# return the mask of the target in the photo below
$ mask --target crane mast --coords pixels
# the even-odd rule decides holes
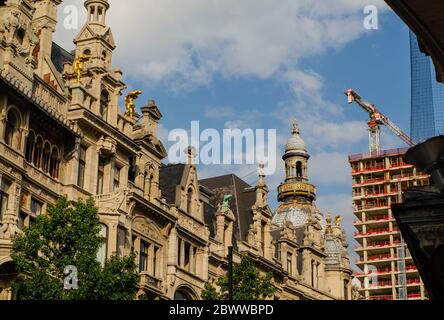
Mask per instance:
[[[413,146],[415,144],[410,137],[406,134],[395,124],[386,116],[377,109],[375,105],[368,102],[361,98],[362,97],[353,90],[354,89],[350,89],[345,92],[345,94],[348,98],[348,103],[351,104],[355,102],[366,112],[369,114],[370,119],[368,123],[369,131],[369,143],[370,153],[378,153],[381,151],[380,136],[380,126],[384,125],[388,128],[397,136],[402,140],[409,146]]]

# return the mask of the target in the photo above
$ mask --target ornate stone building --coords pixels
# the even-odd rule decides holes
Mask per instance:
[[[135,252],[140,276],[140,293],[151,299],[198,299],[206,282],[212,282],[226,272],[228,246],[235,247],[235,262],[244,254],[251,255],[261,272],[271,272],[277,289],[274,299],[351,299],[350,269],[346,252],[346,240],[338,219],[334,225],[329,217],[326,222],[313,203],[317,191],[307,181],[308,154],[296,125],[284,156],[287,169],[287,180],[279,188],[279,198],[282,203],[274,216],[268,204],[268,188],[262,173],[254,188],[233,175],[199,181],[190,153],[187,164],[163,165],[167,153],[157,134],[157,127],[162,115],[154,100],[149,101],[139,116],[135,111],[134,99],[141,93],[135,90],[125,96],[127,112],[122,114],[119,99],[126,89],[121,70],[112,67],[112,55],[116,45],[106,19],[108,0],[86,0],[87,21],[75,39],[75,49],[71,54],[53,43],[52,38],[56,25],[57,10],[62,0],[2,0],[0,4],[0,156],[0,299],[12,299],[10,285],[16,275],[10,255],[12,237],[28,226],[63,194],[73,201],[93,197],[99,210],[104,243],[97,257],[101,261],[114,255],[120,256]]]

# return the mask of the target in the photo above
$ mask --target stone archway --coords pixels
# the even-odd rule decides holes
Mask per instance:
[[[178,301],[193,300],[198,300],[198,296],[195,291],[191,288],[187,286],[180,286],[180,287],[176,289],[176,291],[174,295],[174,299],[172,299]]]
[[[12,282],[16,279],[18,275],[14,264],[11,260],[7,260],[5,261],[0,262],[0,300],[11,300],[12,298],[11,286]]]

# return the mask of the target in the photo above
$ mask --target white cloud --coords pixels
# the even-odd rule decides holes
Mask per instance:
[[[314,183],[324,185],[322,186],[327,186],[342,184],[342,185],[350,183],[351,180],[350,167],[348,164],[348,159],[346,155],[338,152],[333,152],[329,153],[325,152],[321,152],[314,155],[310,160],[310,178]]]
[[[111,8],[108,14],[107,22],[112,27],[118,47],[115,54],[114,65],[123,69],[126,76],[149,83],[167,82],[177,89],[182,89],[210,83],[212,78],[216,73],[226,77],[237,76],[251,76],[264,79],[270,78],[297,66],[300,58],[323,53],[340,47],[357,38],[365,32],[362,23],[364,18],[363,9],[369,0],[332,0],[328,1],[282,0],[277,4],[275,0],[226,0],[222,1],[192,0],[183,1],[171,0],[131,0],[131,5],[126,1],[110,0]],[[72,47],[71,40],[77,31],[65,30],[59,26],[56,40],[66,47]],[[77,5],[84,18],[83,0],[65,0],[62,6],[73,4]],[[372,1],[384,9],[383,0]],[[60,10],[59,20],[63,20],[63,10]]]

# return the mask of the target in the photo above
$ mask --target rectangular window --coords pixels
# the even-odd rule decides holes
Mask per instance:
[[[191,248],[190,244],[186,243],[185,244],[185,258],[184,269],[188,271],[190,271],[190,256]]]
[[[104,173],[105,161],[101,156],[99,159],[98,165],[98,169],[97,186],[97,194],[103,194],[104,178]]]
[[[281,259],[280,250],[280,243],[277,242],[275,245],[275,259],[279,260]]]
[[[114,169],[114,177],[113,190],[115,191],[119,189],[120,185],[120,178],[121,168],[120,168],[117,166],[115,166]]]
[[[18,227],[20,230],[24,230],[23,229],[26,225],[25,226],[27,216],[24,212],[20,212],[19,215],[18,223]]]
[[[139,263],[139,272],[143,272],[148,270],[148,262],[149,248],[149,244],[144,241],[141,241],[140,244]]]
[[[287,254],[287,272],[291,275],[293,274],[292,267],[293,263],[292,265],[292,254],[288,253]]]
[[[36,216],[42,214],[42,210],[43,204],[35,199],[33,198],[31,198],[30,211]]]
[[[181,261],[182,249],[181,251],[182,240],[180,239],[178,239],[178,248],[177,263],[178,266],[181,266]]]
[[[0,222],[2,221],[7,209],[9,196],[8,195],[9,183],[8,185],[4,179],[1,179],[0,186]]]
[[[77,184],[80,188],[84,188],[85,171],[86,163],[86,156],[87,148],[82,146],[81,145],[79,152],[79,162],[78,171]]]

